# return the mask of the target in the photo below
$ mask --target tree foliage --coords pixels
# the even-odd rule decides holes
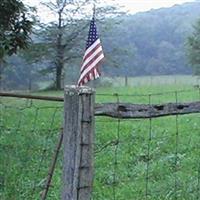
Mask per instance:
[[[192,2],[168,8],[165,8],[132,15],[125,15],[118,17],[105,18],[104,14],[106,9],[97,8],[97,24],[104,52],[106,58],[101,70],[104,76],[136,76],[153,75],[192,74],[191,65],[187,62],[185,50],[185,42],[194,30],[192,25],[199,17],[200,3],[196,2]],[[83,15],[83,18],[71,18],[67,8],[65,11],[65,15],[63,15],[62,25],[65,25],[61,31],[62,35],[61,43],[63,55],[62,75],[66,74],[65,84],[74,84],[78,77],[79,73],[81,60],[84,53],[85,42],[88,32],[88,27],[92,12],[92,6],[90,12],[82,7],[83,11],[89,12]],[[57,39],[59,31],[57,26],[58,18],[57,20],[47,24],[38,30],[39,34],[32,37],[35,47],[31,46],[32,47],[21,56],[25,59],[27,63],[21,63],[24,69],[33,64],[31,68],[33,73],[36,71],[42,71],[43,79],[47,78],[51,84],[55,82],[58,53],[57,55]],[[9,82],[12,77],[10,75],[6,80]],[[38,83],[38,75],[34,81]],[[36,67],[34,63],[38,63]],[[16,71],[21,76],[20,72]]]
[[[5,55],[11,55],[17,52],[19,50],[17,49],[22,49],[26,48],[30,40],[29,34],[30,35],[32,29],[33,21],[29,18],[28,14],[28,10],[20,0],[1,0],[0,3],[0,59],[2,60]]]
[[[64,70],[65,66],[71,65],[72,61],[74,66],[78,58],[79,63],[78,66],[80,66],[81,51],[84,49],[86,35],[85,31],[88,27],[90,18],[92,13],[88,14],[88,8],[89,6],[93,7],[93,3],[103,2],[100,0],[75,0],[71,1],[63,0],[56,1],[52,0],[48,0],[50,1],[43,3],[51,12],[55,14],[56,19],[50,23],[42,27],[40,35],[41,40],[43,40],[46,45],[48,53],[46,56],[46,60],[51,60],[51,65],[47,67],[49,68],[42,70],[48,72],[53,72],[55,76],[55,89],[61,89],[62,85],[62,78],[64,75]],[[106,5],[104,6],[99,6],[96,12],[99,19],[103,20],[107,14],[117,14],[116,7]]]
[[[193,68],[196,75],[200,75],[200,20],[199,18],[194,26],[194,29],[192,34],[189,38],[188,36],[188,55],[189,61]]]
[[[118,27],[115,27],[103,35],[102,40],[106,57],[108,52],[117,47],[118,50],[122,48],[128,50],[128,53],[135,56],[128,55],[128,56],[112,54],[111,57],[117,61],[117,68],[113,68],[113,63],[106,61],[104,69],[104,73],[108,76],[114,76],[118,75],[123,76],[159,75],[180,74],[191,74],[192,70],[189,63],[187,62],[185,50],[185,41],[192,31],[192,25],[199,16],[200,2],[193,2],[166,8],[158,9],[132,15],[127,15],[120,17],[121,23]],[[106,38],[107,35],[113,37]]]

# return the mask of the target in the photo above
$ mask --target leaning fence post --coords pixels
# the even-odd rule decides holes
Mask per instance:
[[[64,148],[63,176],[63,183],[62,200],[89,200],[91,197],[93,174],[92,158],[93,152],[92,147],[94,132],[94,90],[88,87],[65,86],[64,111],[64,136],[63,140]]]

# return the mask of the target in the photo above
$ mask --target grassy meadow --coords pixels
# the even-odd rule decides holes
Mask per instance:
[[[154,200],[187,200],[200,199],[200,114],[189,114],[191,115],[162,117],[163,118],[140,120],[122,120],[105,117],[96,117],[95,127],[96,131],[95,135],[94,164],[95,168],[94,185],[92,200],[141,200],[145,199]],[[57,143],[63,118],[63,103],[0,97],[0,104],[0,199],[5,200],[40,199],[40,195],[43,190],[53,152]],[[200,101],[200,91],[197,87],[198,83],[198,79],[190,76],[177,76],[175,77],[144,77],[128,79],[128,86],[124,87],[124,78],[117,78],[114,80],[105,79],[105,85],[96,88],[96,102],[123,102],[152,104],[154,103],[185,102]],[[47,199],[56,200],[60,199],[61,188],[62,164],[62,152],[61,152]],[[49,96],[62,96],[63,92],[49,91],[33,92],[33,94]],[[109,85],[110,81],[114,84]]]

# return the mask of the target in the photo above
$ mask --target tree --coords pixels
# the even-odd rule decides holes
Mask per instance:
[[[0,5],[0,59],[1,59],[6,55],[11,55],[17,52],[18,49],[22,49],[26,48],[30,40],[29,36],[31,32],[33,24],[33,20],[32,22],[28,17],[28,10],[20,0],[1,0]]]
[[[55,89],[61,89],[62,85],[61,82],[64,71],[65,64],[70,64],[71,61],[76,62],[77,58],[80,59],[81,51],[84,47],[85,34],[82,33],[88,28],[89,22],[88,20],[91,15],[88,16],[88,6],[92,7],[93,3],[99,0],[76,0],[70,1],[64,0],[60,0],[54,1],[52,0],[43,4],[48,7],[50,11],[56,14],[56,21],[54,21],[42,28],[43,33],[40,34],[46,42],[48,54],[47,53],[48,58],[52,60],[53,65],[46,70],[55,74]],[[106,6],[106,8],[101,7],[97,9],[97,13],[100,12],[104,14],[114,12],[115,8],[111,6]]]
[[[3,67],[3,59],[4,59],[6,55],[11,55],[15,53],[20,49],[25,49],[28,45],[30,38],[29,36],[32,30],[33,25],[33,21],[29,18],[28,10],[20,0],[1,0],[0,3],[0,80],[2,79]]]
[[[188,38],[187,45],[187,49],[189,61],[193,68],[194,72],[196,75],[200,75],[200,19],[199,19],[194,26],[194,30],[192,35],[189,37]]]

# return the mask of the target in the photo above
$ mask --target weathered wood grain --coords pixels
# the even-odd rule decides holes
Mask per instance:
[[[200,101],[196,102],[186,103],[176,103],[160,104],[152,105],[140,104],[120,103],[119,104],[115,103],[96,104],[95,109],[95,115],[98,116],[106,116],[116,118],[154,118],[172,115],[179,115],[195,113],[199,113],[200,111]]]
[[[179,115],[195,113],[199,113],[200,111],[200,103],[199,101],[197,102],[184,103],[180,103],[156,104],[154,105],[142,104],[120,103],[119,105],[116,103],[112,103],[96,104],[95,107],[95,115],[98,116],[107,116],[115,118],[134,118],[132,119],[141,118],[153,118],[166,116],[173,115]],[[0,96],[3,97],[14,97],[21,98],[36,99],[40,100],[57,101],[62,101],[65,99],[62,97],[57,97],[41,96],[29,95],[0,92]]]
[[[87,87],[82,87],[80,88],[69,86],[65,88],[65,98],[64,119],[65,117],[64,126],[64,151],[63,174],[63,185],[62,200],[89,200],[91,197],[92,184],[93,170],[92,160],[93,150],[92,143],[93,145],[94,125],[94,91]]]
[[[50,101],[54,101],[63,102],[64,100],[64,98],[63,97],[47,96],[40,96],[36,95],[24,94],[15,93],[5,92],[0,92],[0,96],[3,97],[12,97],[21,98],[30,99],[41,100]]]

